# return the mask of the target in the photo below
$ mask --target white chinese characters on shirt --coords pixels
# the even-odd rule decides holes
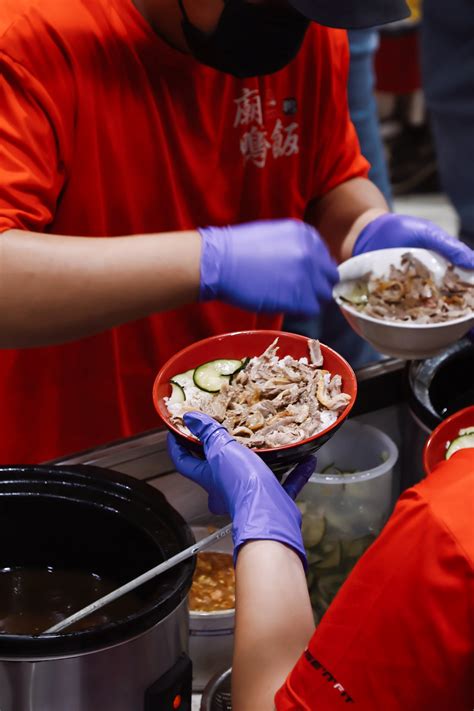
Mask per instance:
[[[294,121],[285,126],[281,119],[277,118],[271,134],[264,125],[261,97],[257,89],[244,88],[241,96],[235,100],[236,110],[234,121],[234,129],[242,126],[246,129],[240,136],[240,150],[245,162],[249,161],[259,168],[266,166],[267,159],[270,155],[275,159],[299,153],[299,143],[298,124]]]

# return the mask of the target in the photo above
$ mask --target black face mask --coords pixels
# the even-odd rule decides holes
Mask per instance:
[[[225,0],[225,5],[217,27],[209,36],[190,23],[183,5],[183,0],[178,0],[183,17],[182,28],[186,41],[193,56],[201,63],[240,78],[259,76],[273,73],[283,68],[295,57],[302,43],[310,21],[292,9],[247,3],[243,0]]]

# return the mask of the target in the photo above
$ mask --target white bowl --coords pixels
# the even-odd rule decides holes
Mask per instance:
[[[474,314],[442,323],[430,324],[420,324],[409,322],[386,321],[366,315],[341,299],[345,288],[344,281],[357,279],[371,271],[376,278],[387,274],[391,265],[400,266],[402,254],[410,252],[434,273],[436,283],[440,283],[449,263],[445,258],[432,251],[415,248],[393,248],[369,252],[352,258],[339,265],[340,281],[333,290],[333,295],[343,314],[353,329],[380,352],[386,355],[407,359],[419,359],[436,355],[461,338],[474,326]],[[465,281],[474,284],[474,271],[456,268],[455,272]]]

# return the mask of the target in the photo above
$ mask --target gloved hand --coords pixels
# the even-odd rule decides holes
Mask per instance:
[[[467,269],[474,269],[474,251],[461,241],[449,235],[439,227],[430,221],[418,218],[390,213],[378,217],[371,222],[362,230],[357,239],[353,251],[353,256],[376,250],[396,247],[417,248],[422,248],[436,251],[456,266]]]
[[[292,547],[306,565],[306,556],[301,534],[301,515],[299,509],[289,496],[295,497],[315,470],[316,460],[310,456],[295,469],[285,483],[290,495],[284,490],[268,467],[254,452],[236,442],[224,427],[205,414],[194,412],[184,415],[185,424],[203,443],[206,460],[200,460],[189,453],[172,435],[168,434],[168,448],[175,467],[178,471],[203,487],[209,493],[209,509],[216,514],[230,513],[233,523],[234,561],[240,547],[245,541],[257,539],[274,540]]]
[[[332,299],[332,289],[338,280],[338,272],[326,246],[316,230],[304,222],[292,219],[266,220],[225,227],[208,227],[199,229],[202,239],[200,299],[204,301],[218,299],[249,310],[268,312],[288,312],[311,316],[319,313],[321,303]]]

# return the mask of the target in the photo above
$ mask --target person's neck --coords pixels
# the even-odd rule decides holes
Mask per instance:
[[[181,26],[182,16],[178,0],[131,0],[137,9],[149,23],[157,34],[175,49],[188,53],[189,51]],[[183,0],[188,18],[194,25],[205,32],[212,32],[216,27],[223,5],[223,0]]]

